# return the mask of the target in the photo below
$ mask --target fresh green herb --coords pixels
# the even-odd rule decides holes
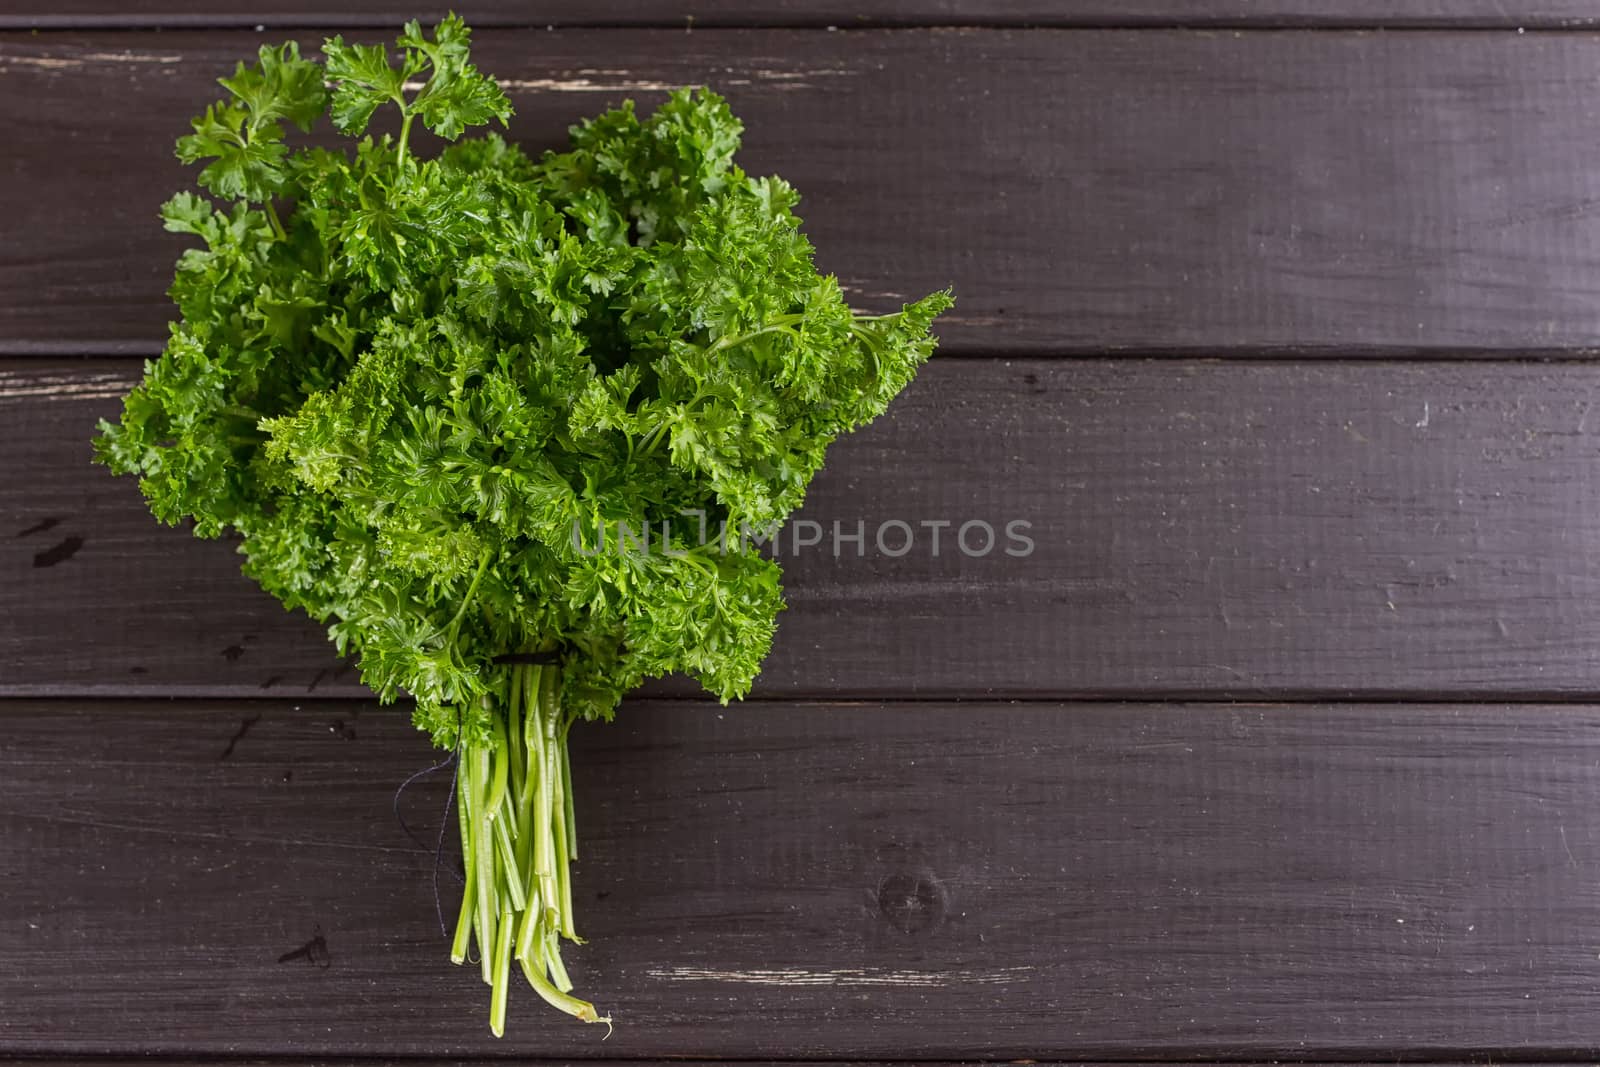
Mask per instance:
[[[461,963],[475,937],[495,1034],[502,1033],[513,964],[546,1001],[584,1021],[599,1015],[573,994],[557,942],[575,939],[569,864],[578,854],[566,742],[574,721],[610,718],[621,696],[649,676],[686,672],[724,700],[745,695],[768,650],[782,603],[778,567],[736,533],[770,529],[797,507],[831,440],[879,415],[933,350],[930,323],[952,300],[938,292],[885,317],[852,314],[834,277],[819,274],[792,210],[798,194],[779,178],[751,178],[732,162],[743,128],[716,93],[679,91],[645,120],[629,104],[573,128],[571,150],[534,160],[493,133],[453,144],[426,160],[413,151],[416,123],[446,141],[512,112],[499,86],[468,63],[469,29],[452,15],[428,35],[413,21],[399,38],[399,52],[328,39],[325,66],[302,57],[295,44],[261,48],[255,66],[241,64],[177,150],[220,203],[180,192],[161,211],[167,228],[201,240],[181,257],[170,293],[180,312],[164,352],[127,397],[119,423],[101,422],[96,455],[116,472],[136,474],[154,515],[169,524],[190,518],[199,536],[240,535],[245,571],[286,604],[318,618],[384,701],[414,696],[416,724],[455,754],[466,885],[451,957]],[[308,131],[327,113],[354,151],[287,145],[284,123]],[[650,530],[648,548],[605,543],[617,525]],[[398,112],[399,138],[365,134],[370,121]]]

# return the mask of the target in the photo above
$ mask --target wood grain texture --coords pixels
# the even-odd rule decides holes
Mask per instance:
[[[974,696],[1591,697],[1600,693],[1600,414],[1600,368],[1586,363],[934,360],[881,422],[836,444],[799,517],[818,523],[823,544],[796,552],[793,525],[780,542],[790,603],[758,690],[768,696]],[[232,546],[157,525],[132,484],[88,463],[94,419],[114,414],[134,368],[95,362],[51,368],[12,362],[0,383],[0,694],[213,695],[358,694],[314,623],[286,612],[239,574]],[[1003,532],[1011,520],[1030,522],[1031,554],[1011,557]],[[975,526],[962,552],[955,529],[973,519],[996,529],[993,549]],[[902,556],[903,531],[879,527],[898,518],[917,538]],[[832,531],[847,535],[864,523],[863,555]],[[948,521],[935,558],[928,522]]]
[[[1590,354],[1600,343],[1600,138],[1594,137],[1600,38],[1588,34],[893,31],[610,31],[488,31],[479,36],[481,65],[507,79],[518,113],[510,133],[534,150],[561,144],[568,123],[631,95],[650,105],[667,85],[708,83],[725,92],[749,126],[743,162],[754,172],[779,172],[797,184],[822,268],[839,273],[856,303],[874,309],[953,283],[960,303],[941,330],[949,353],[1235,352],[1378,354],[1496,352]],[[160,232],[155,208],[188,179],[167,148],[255,33],[0,36],[0,126],[36,150],[14,152],[0,171],[0,199],[22,205],[0,247],[0,350],[15,353],[150,353],[160,345],[169,309],[162,295],[183,240]]]
[[[211,0],[21,0],[0,13],[0,29],[70,28],[291,27],[392,27],[411,17],[431,19],[455,9],[474,27],[539,26],[779,27],[840,28],[947,25],[1058,27],[1150,26],[1234,27],[1531,28],[1587,27],[1600,23],[1600,4],[1589,0],[1341,0],[1335,3],[1312,0],[872,0],[809,2],[802,0],[587,0],[555,0],[532,7],[517,0],[464,0],[453,5],[404,6],[389,0],[340,0],[331,4],[304,0],[259,0],[231,6]]]
[[[431,895],[431,856],[411,843],[390,814],[394,786],[434,757],[403,714],[344,704],[14,703],[0,708],[0,864],[1,1054],[434,1055],[980,1058],[1295,1057],[1595,1056],[1600,1040],[1594,997],[1600,978],[1600,709],[1583,706],[1138,706],[628,704],[615,724],[581,728],[573,748],[582,859],[576,874],[580,930],[591,941],[566,953],[575,980],[618,1019],[612,1038],[557,1017],[518,990],[503,1043],[486,1031],[487,990],[473,972],[449,966]],[[447,777],[408,791],[401,810],[425,840],[439,823]],[[321,936],[318,962],[279,959]]]

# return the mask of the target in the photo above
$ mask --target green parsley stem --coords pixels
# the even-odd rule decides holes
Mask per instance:
[[[403,174],[407,161],[409,136],[414,115],[407,109],[403,97],[396,100],[400,105],[404,113],[398,145],[397,161],[399,169]]]
[[[761,328],[742,334],[724,336],[713,343],[707,351],[712,354],[745,342],[759,336],[781,331],[791,331],[791,327],[804,319],[803,313],[795,313],[778,317]]]
[[[578,858],[574,799],[570,786],[571,778],[570,761],[568,753],[567,737],[571,724],[570,718],[563,728],[560,743],[562,780],[564,785],[563,794],[563,810],[566,847],[568,860],[576,862]]]
[[[564,818],[560,809],[559,756],[556,737],[550,735],[547,739],[546,781],[546,806],[550,822],[542,831],[554,894],[557,924],[563,936],[573,937],[570,914],[570,892],[566,884],[567,870],[564,836]]]
[[[561,958],[559,948],[559,938],[555,930],[547,930],[545,945],[545,957],[552,983],[563,993],[568,993],[574,987]]]
[[[518,866],[515,846],[512,841],[507,819],[495,819],[494,824],[494,834],[500,860],[506,873],[505,884],[513,911],[521,911],[528,905],[522,880],[518,875]]]
[[[505,732],[508,743],[508,755],[510,763],[510,789],[514,802],[514,809],[520,815],[523,809],[519,801],[523,794],[525,775],[525,759],[523,748],[521,693],[522,667],[514,666],[507,672],[509,695],[506,705],[506,727]]]
[[[536,716],[532,701],[539,684],[540,667],[523,665],[512,668],[513,674],[522,676],[518,697],[522,704],[522,724],[518,731],[519,759],[523,766],[521,785],[517,793],[521,824],[526,831],[518,838],[518,869],[529,886],[528,894],[531,899],[537,892],[533,870],[533,845],[536,829],[533,797],[537,779],[536,750],[527,733],[536,726]]]
[[[528,907],[524,910],[520,927],[516,941],[515,954],[519,960],[528,960],[541,923],[540,917],[543,912],[536,885],[531,885],[528,894]]]
[[[273,202],[269,199],[264,201],[265,213],[271,226],[275,233],[278,240],[287,241],[287,234]]]
[[[527,959],[522,959],[521,964],[526,978],[540,997],[553,1006],[585,1022],[610,1021],[608,1017],[600,1017],[591,1003],[582,1000],[560,990],[532,963]]]
[[[553,668],[542,672],[538,696],[538,717],[531,732],[534,738],[539,776],[535,797],[535,813],[533,819],[535,834],[533,855],[535,868],[539,879],[541,895],[547,915],[558,910],[560,897],[555,878],[554,857],[550,833],[552,812],[549,773],[549,762],[545,723],[555,695],[557,671]]]
[[[479,941],[485,983],[492,984],[492,953],[497,915],[494,870],[493,866],[495,853],[489,816],[481,804],[488,786],[490,753],[487,747],[479,746],[474,749],[472,768],[475,809],[473,813],[473,856],[477,865]]]
[[[484,806],[485,817],[491,820],[496,820],[504,803],[508,782],[508,754],[505,725],[500,717],[491,715],[492,729],[490,754],[492,766],[491,783]]]
[[[453,646],[461,623],[476,594],[479,585],[493,559],[493,553],[485,551],[478,569],[470,583],[465,595],[446,631],[448,643]]]
[[[465,866],[465,882],[457,926],[451,949],[451,961],[459,965],[466,959],[476,901],[476,865],[468,862]],[[471,837],[468,794],[469,790],[468,777],[458,757],[457,772],[457,802],[461,840],[465,851],[470,855]]]
[[[642,443],[640,455],[650,455],[665,437],[666,432],[670,427],[670,421],[664,419],[653,427]],[[630,439],[630,450],[633,445]]]
[[[513,911],[508,909],[502,912],[498,940],[495,948],[494,977],[491,996],[490,1023],[491,1030],[497,1038],[504,1034],[511,954],[511,940],[514,921]]]

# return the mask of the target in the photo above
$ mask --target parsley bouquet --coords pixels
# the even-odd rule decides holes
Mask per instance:
[[[411,694],[416,724],[456,757],[456,787],[466,883],[450,955],[460,964],[475,938],[495,1035],[502,1034],[513,965],[546,1002],[586,1022],[600,1016],[573,993],[558,943],[575,937],[569,864],[578,854],[566,741],[576,720],[610,719],[621,696],[649,676],[688,673],[724,701],[746,694],[769,647],[782,601],[778,569],[742,533],[771,530],[798,505],[831,440],[879,415],[933,350],[930,323],[952,300],[941,291],[883,317],[853,314],[833,276],[819,275],[793,209],[798,194],[779,178],[751,178],[732,162],[743,127],[716,93],[679,91],[645,120],[629,104],[572,128],[572,149],[534,159],[494,134],[458,141],[465,128],[506,121],[512,109],[498,85],[469,64],[469,29],[452,15],[427,34],[413,20],[390,50],[329,39],[317,64],[291,43],[260,48],[258,62],[219,80],[230,96],[209,106],[177,148],[215,200],[182,191],[161,209],[166,228],[201,239],[179,259],[170,294],[181,314],[115,423],[101,421],[95,456],[117,473],[136,474],[154,516],[207,537],[237,534],[246,572],[285,604],[326,623],[340,653],[358,656],[362,679],[386,702]],[[325,115],[355,143],[339,150],[285,143],[285,122],[309,133]],[[410,138],[417,123],[450,144],[431,159],[418,158]],[[398,110],[399,137],[365,133],[377,110]]]

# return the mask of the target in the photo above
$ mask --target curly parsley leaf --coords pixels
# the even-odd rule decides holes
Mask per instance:
[[[284,161],[287,155],[282,120],[287,120],[306,131],[325,108],[326,94],[319,65],[301,58],[295,41],[279,46],[261,46],[256,66],[238,65],[234,75],[218,80],[233,98],[210,105],[192,124],[194,132],[177,141],[177,158],[186,163],[212,160],[198,178],[201,185],[220,197],[260,202],[285,191]]]
[[[467,127],[483,125],[497,118],[504,126],[512,111],[500,86],[468,63],[470,31],[459,17],[452,14],[438,24],[430,40],[415,19],[407,23],[397,42],[401,50],[399,66],[393,65],[387,48],[345,43],[339,35],[324,43],[328,76],[336,83],[331,112],[338,130],[354,136],[363,133],[376,109],[391,102],[399,107],[403,119],[402,146],[406,143],[411,121],[419,117],[427,128],[446,140],[456,140]],[[413,79],[427,71],[427,78],[407,97]]]

